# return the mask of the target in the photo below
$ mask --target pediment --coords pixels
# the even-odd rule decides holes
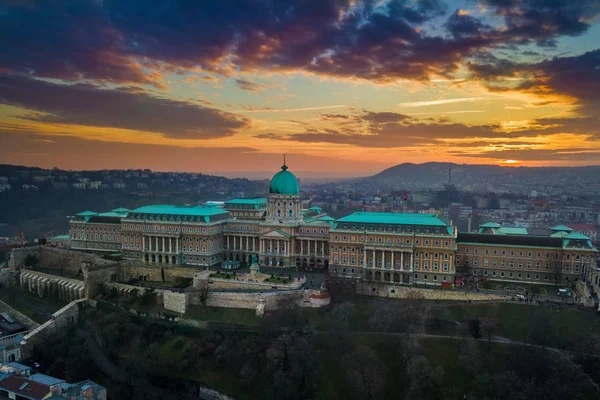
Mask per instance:
[[[287,239],[291,237],[291,235],[289,235],[277,229],[274,229],[262,235],[261,238],[281,239]]]

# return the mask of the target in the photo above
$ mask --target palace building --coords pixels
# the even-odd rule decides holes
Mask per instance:
[[[327,268],[331,275],[351,279],[392,284],[451,285],[458,275],[516,282],[539,283],[570,282],[596,268],[595,260],[597,251],[588,237],[565,226],[554,227],[546,236],[530,236],[525,228],[504,227],[494,223],[482,224],[477,233],[458,233],[457,227],[433,214],[415,214],[380,212],[357,212],[336,220],[326,214],[318,207],[303,209],[298,180],[285,163],[271,180],[267,197],[241,198],[205,206],[150,205],[131,210],[120,208],[104,213],[86,211],[76,215],[70,222],[71,249],[120,254],[125,258],[163,267],[170,265],[217,268],[231,260],[248,266],[255,254],[261,265],[300,269]]]

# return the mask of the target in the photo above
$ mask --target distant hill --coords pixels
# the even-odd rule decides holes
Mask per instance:
[[[499,188],[526,187],[539,187],[560,186],[590,190],[600,190],[600,166],[568,167],[506,167],[491,165],[458,164],[450,163],[430,162],[421,164],[405,163],[391,167],[373,176],[356,180],[356,183],[394,188],[441,187],[448,183],[448,172],[451,168],[451,183],[459,187],[478,185],[493,185]]]

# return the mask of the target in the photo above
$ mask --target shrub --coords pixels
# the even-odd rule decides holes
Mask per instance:
[[[476,319],[473,319],[469,320],[468,327],[469,331],[473,337],[477,338],[481,337],[481,322],[480,320],[475,318]]]
[[[493,289],[493,285],[490,281],[486,280],[483,284],[483,288],[486,289]]]

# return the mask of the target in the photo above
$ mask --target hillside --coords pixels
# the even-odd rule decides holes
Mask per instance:
[[[448,182],[448,170],[451,169],[451,182],[459,187],[478,185],[492,185],[496,187],[508,189],[518,187],[541,188],[552,187],[576,188],[592,190],[600,188],[600,166],[568,167],[507,167],[492,165],[458,164],[435,162],[420,164],[404,163],[389,168],[371,177],[356,180],[355,183],[396,188],[422,188],[441,187]]]

